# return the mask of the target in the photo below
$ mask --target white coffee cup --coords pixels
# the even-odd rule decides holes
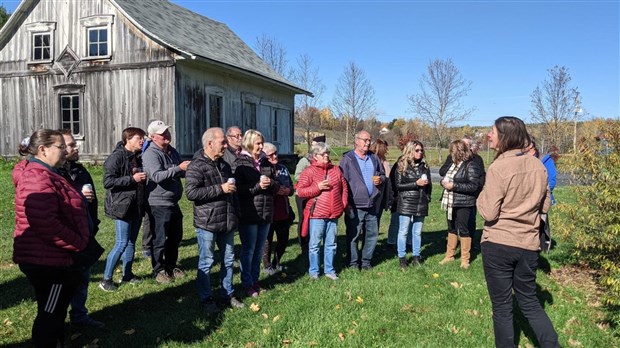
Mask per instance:
[[[236,182],[235,178],[231,178],[233,177],[229,178],[228,177],[227,183],[232,184],[234,185]]]
[[[420,179],[424,180],[428,180],[428,178],[426,174],[422,174],[420,178]]]

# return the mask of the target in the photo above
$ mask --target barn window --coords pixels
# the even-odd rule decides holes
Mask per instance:
[[[42,61],[40,60],[51,61],[51,33],[37,33],[33,35],[33,43],[32,60],[35,61]]]
[[[52,62],[54,55],[54,34],[56,26],[56,22],[36,22],[25,25],[26,29],[30,34],[30,55],[28,63],[33,64],[48,63]]]
[[[80,136],[82,133],[82,118],[80,112],[80,94],[60,94],[59,97],[60,106],[61,122],[61,129],[71,129],[73,136]]]
[[[244,123],[245,129],[256,129],[257,106],[255,103],[247,102],[245,103],[244,112]]]
[[[220,96],[209,94],[209,127],[221,127],[222,123],[222,102],[223,98]]]
[[[111,58],[113,49],[112,42],[112,25],[114,21],[114,15],[97,15],[79,19],[84,30],[85,40],[83,60],[96,59],[107,59]]]
[[[98,27],[94,28],[88,28],[88,45],[87,57],[105,57],[109,56],[109,48],[108,31],[107,27]]]

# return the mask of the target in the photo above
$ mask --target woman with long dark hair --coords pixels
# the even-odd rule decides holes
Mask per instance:
[[[530,145],[530,139],[523,121],[516,117],[506,116],[497,119],[489,135],[489,146],[496,151],[495,159],[488,169],[486,176],[486,183],[477,201],[478,211],[485,221],[481,244],[484,271],[493,310],[493,319],[496,347],[515,347],[513,321],[513,291],[523,315],[528,321],[541,347],[559,347],[557,334],[549,318],[542,307],[536,295],[536,274],[538,263],[540,242],[539,237],[540,215],[547,212],[550,205],[550,195],[545,168],[538,159],[526,154],[526,150]]]
[[[89,225],[86,202],[84,196],[59,174],[58,169],[64,164],[67,153],[63,135],[58,130],[40,129],[35,132],[20,146],[19,153],[26,158],[17,164],[12,173],[15,190],[15,215],[16,221],[14,233],[13,258],[34,288],[37,304],[37,315],[32,326],[32,339],[35,347],[51,347],[64,346],[64,323],[70,301],[80,281],[82,270],[73,266],[72,255],[86,247],[89,239]]]

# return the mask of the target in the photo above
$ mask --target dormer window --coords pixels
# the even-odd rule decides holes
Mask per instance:
[[[107,27],[97,27],[93,28],[88,28],[88,52],[87,56],[92,58],[101,57],[107,57],[109,50],[108,31]]]
[[[54,56],[54,34],[56,27],[56,22],[36,22],[27,24],[25,27],[30,36],[30,54],[28,62],[30,64],[51,63]]]
[[[112,26],[114,19],[114,15],[96,15],[98,16],[93,16],[82,18],[80,22],[85,31],[85,47],[82,60],[107,59],[111,58],[113,49],[112,42]]]

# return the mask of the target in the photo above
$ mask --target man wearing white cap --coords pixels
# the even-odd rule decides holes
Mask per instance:
[[[171,139],[170,127],[162,121],[158,120],[150,123],[147,130],[152,142],[143,155],[143,165],[148,177],[147,189],[148,193],[148,201],[154,221],[153,232],[153,244],[151,258],[155,280],[160,283],[168,283],[174,278],[180,278],[186,275],[181,269],[177,268],[178,250],[182,237],[183,227],[182,222],[183,216],[178,203],[181,197],[183,189],[181,179],[184,175],[190,161],[181,161],[180,154],[170,145]]]

